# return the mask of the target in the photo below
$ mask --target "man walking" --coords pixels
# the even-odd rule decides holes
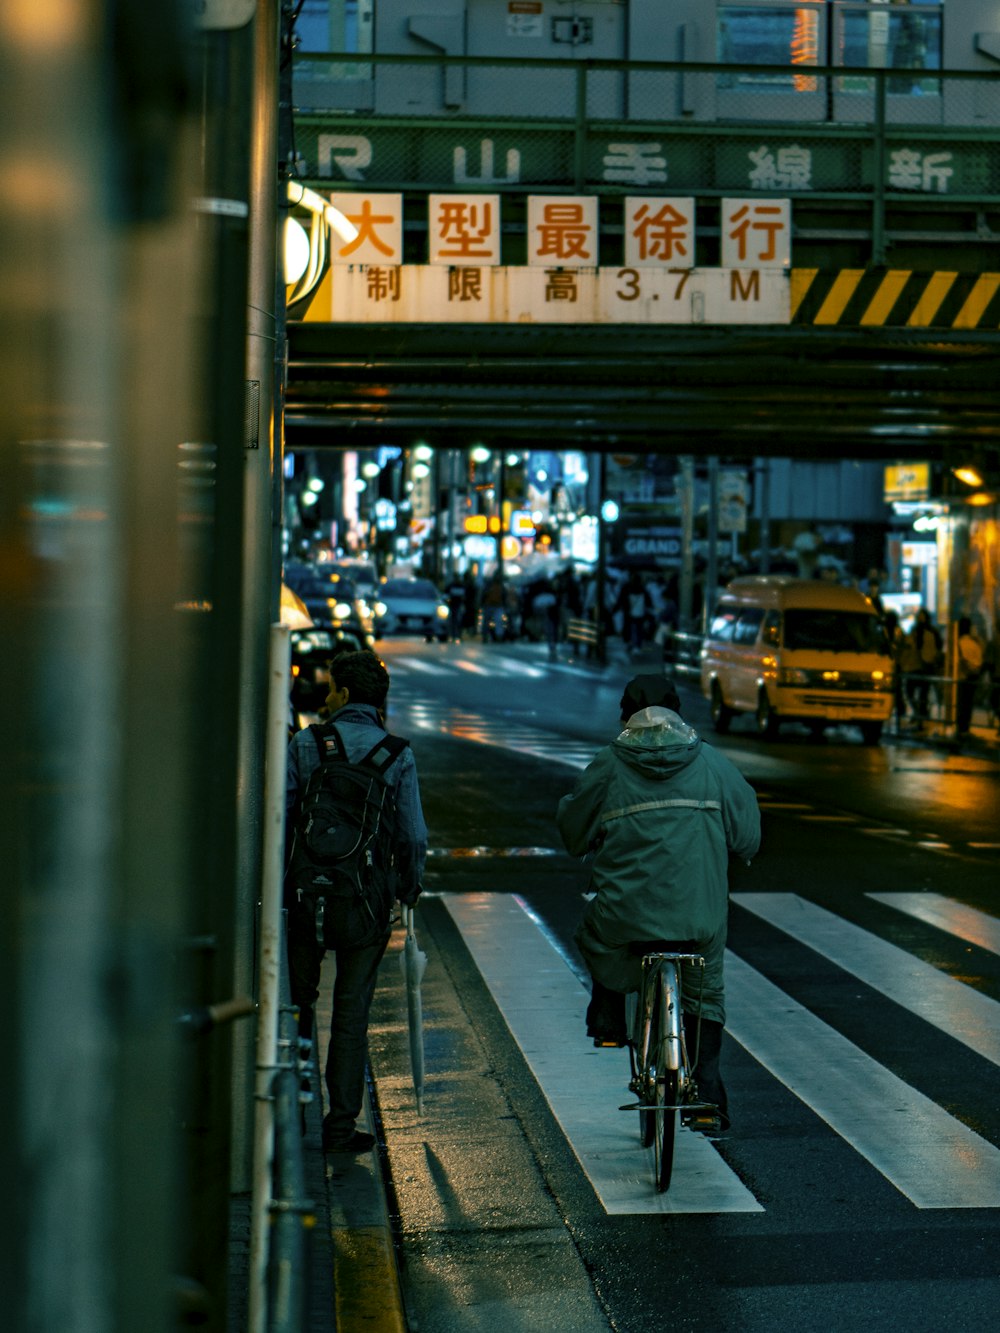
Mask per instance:
[[[378,968],[390,937],[389,908],[386,903],[385,919],[377,921],[373,940],[356,947],[346,940],[333,943],[336,960],[332,1023],[325,1072],[330,1110],[323,1120],[323,1147],[330,1151],[364,1152],[374,1145],[374,1136],[355,1127],[363,1103],[368,1021]],[[335,727],[348,760],[357,764],[387,733],[384,725],[389,676],[384,664],[370,651],[344,653],[330,662],[329,717],[322,730]],[[407,745],[384,771],[395,810],[394,853],[398,900],[409,906],[415,903],[419,894],[427,848],[427,830],[422,811],[415,762]],[[292,1003],[299,1007],[299,1036],[312,1037],[324,946],[318,942],[315,914],[288,884],[288,950]],[[308,779],[321,762],[316,733],[311,727],[295,734],[288,750],[286,808],[290,848],[298,820],[299,808]]]

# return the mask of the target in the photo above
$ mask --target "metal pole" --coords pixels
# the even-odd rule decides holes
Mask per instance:
[[[259,943],[259,988],[257,1030],[249,1294],[249,1333],[265,1333],[267,1322],[267,1286],[274,1123],[273,1086],[277,1065],[282,931],[281,926],[284,837],[286,755],[288,744],[288,712],[290,645],[288,628],[275,623],[270,630],[269,692],[267,702],[267,753]]]
[[[455,548],[457,537],[457,525],[456,506],[458,451],[449,448],[447,458],[448,487],[447,496],[447,537],[448,541],[446,567],[449,584],[455,578]]]
[[[770,568],[770,547],[771,543],[770,520],[770,497],[769,492],[770,470],[770,459],[764,458],[759,461],[756,472],[760,479],[760,498],[759,502],[760,524],[760,572],[768,575]]]
[[[273,601],[271,549],[274,453],[273,402],[276,331],[275,292],[277,217],[277,136],[279,28],[279,0],[258,0],[254,26],[254,68],[251,122],[246,406],[245,411],[245,501],[243,603],[240,650],[239,839],[239,876],[236,909],[234,994],[253,993],[252,974],[254,912],[261,870],[261,836],[265,710],[263,692],[268,656],[268,629]],[[234,1032],[232,1188],[248,1189],[251,1169],[251,1046],[245,1025]]]
[[[441,449],[434,447],[431,476],[432,500],[431,511],[433,515],[432,540],[432,552],[433,580],[436,586],[440,586],[442,569],[441,558],[441,528],[442,524],[441,487],[442,470],[441,465]]]
[[[680,458],[680,476],[679,480],[682,527],[682,542],[679,615],[682,631],[689,634],[692,630],[693,582],[694,568],[693,545],[693,497],[694,473],[692,456],[683,454]]]
[[[503,578],[503,515],[505,495],[505,453],[501,451],[498,458],[497,508],[499,526],[496,536],[497,544],[497,569],[501,582]],[[504,596],[506,602],[506,590]]]
[[[602,452],[599,457],[598,514],[598,536],[595,602],[595,613],[597,636],[597,659],[603,666],[607,659],[607,650],[605,628],[605,600],[607,545],[607,526],[604,516],[604,506],[606,498],[607,466],[606,454]]]
[[[883,265],[886,260],[886,241],[885,208],[887,147],[886,142],[886,78],[884,70],[878,69],[874,71],[875,77],[875,111],[873,131],[873,170],[874,174],[872,204],[872,265]]]
[[[718,557],[717,553],[719,488],[718,477],[718,457],[713,455],[708,458],[708,471],[709,489],[707,535],[708,544],[704,593],[701,619],[703,632],[707,627],[707,618],[714,608],[718,583]]]

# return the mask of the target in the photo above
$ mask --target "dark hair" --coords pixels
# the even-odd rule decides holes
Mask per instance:
[[[665,707],[680,714],[680,699],[673,681],[663,676],[648,674],[634,677],[626,686],[620,704],[622,721],[627,721],[634,713],[653,706]]]
[[[327,662],[331,677],[339,688],[347,688],[349,692],[349,702],[368,704],[380,709],[384,707],[390,683],[389,675],[384,664],[372,651],[346,651]]]

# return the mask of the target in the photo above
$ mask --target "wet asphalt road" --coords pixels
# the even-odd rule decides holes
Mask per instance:
[[[888,745],[869,750],[847,732],[818,743],[794,734],[768,744],[737,727],[721,744],[755,786],[763,810],[764,841],[752,868],[733,868],[730,949],[749,975],[779,989],[780,1004],[765,1016],[756,999],[731,1019],[724,1056],[735,1127],[716,1149],[760,1211],[610,1215],[570,1144],[447,904],[450,896],[518,897],[571,970],[580,966],[572,940],[586,886],[585,869],[561,853],[553,813],[591,751],[614,734],[624,668],[550,667],[536,650],[398,643],[380,646],[394,677],[389,726],[413,741],[433,848],[419,922],[431,960],[427,981],[427,1113],[416,1117],[409,1091],[405,1035],[384,992],[372,1034],[373,1058],[386,1127],[411,1326],[423,1329],[509,1328],[866,1329],[877,1323],[927,1330],[992,1321],[1000,1290],[1000,1196],[971,1207],[966,1180],[990,1180],[1000,1157],[1000,968],[995,935],[971,939],[963,909],[988,930],[999,917],[998,768],[994,757]],[[891,1153],[925,1103],[936,1117],[916,1184]],[[838,1039],[829,1056],[820,1042],[806,1082],[797,1081],[788,1022]],[[970,1131],[984,1164],[962,1176],[964,1143],[941,1135],[941,1124]],[[693,692],[683,691],[685,715],[714,743],[704,704]],[[842,1113],[826,1085],[831,1073],[849,1086]],[[779,914],[791,903],[803,919],[792,930]],[[887,1141],[886,1160],[873,1159],[870,1141]],[[939,1204],[922,1178],[941,1176]],[[926,976],[952,984],[939,995]]]

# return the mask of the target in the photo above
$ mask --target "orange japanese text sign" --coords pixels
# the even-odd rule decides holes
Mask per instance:
[[[721,265],[725,268],[747,268],[752,269],[775,268],[789,269],[791,264],[791,226],[790,203],[789,199],[723,199],[721,218]]]
[[[333,265],[397,265],[403,263],[403,213],[401,193],[371,193],[335,192],[330,195],[331,202],[358,230],[353,240],[333,239],[331,258]]]
[[[678,268],[693,268],[695,261],[695,203],[693,198],[672,198],[645,196],[630,196],[625,199],[624,216],[625,266],[632,268],[651,266]]]
[[[431,194],[428,203],[429,263],[453,266],[491,266],[500,264],[500,195],[441,195]]]
[[[598,199],[587,196],[532,196],[528,198],[527,252],[529,265],[550,268],[568,268],[595,267],[598,263]]]

